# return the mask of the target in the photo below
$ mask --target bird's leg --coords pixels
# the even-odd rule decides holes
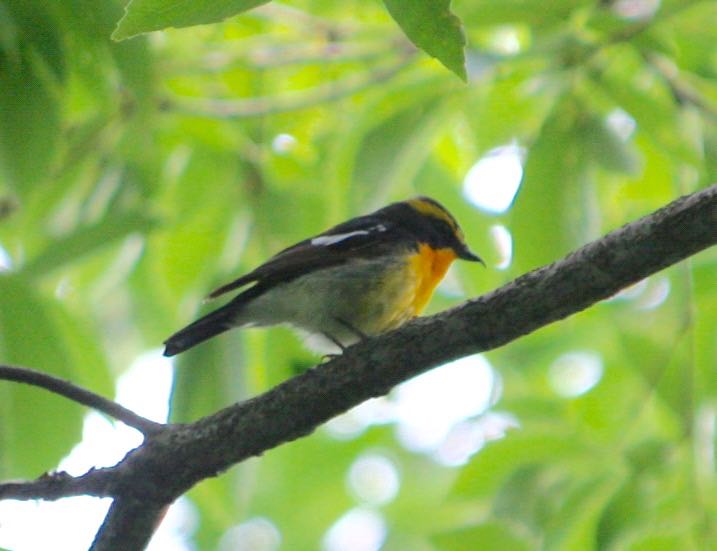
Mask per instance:
[[[365,340],[369,337],[362,331],[349,322],[343,319],[338,317],[334,317],[335,321],[342,325],[356,336],[361,340]]]
[[[360,340],[364,340],[368,338],[366,334],[349,322],[339,317],[334,317],[334,320],[346,328],[350,332],[354,334]],[[342,355],[348,347],[341,342],[337,338],[326,332],[322,332],[323,335],[340,349]],[[341,354],[326,354],[322,357],[327,361],[340,355]]]
[[[337,354],[333,353],[328,353],[323,355],[322,358],[323,361],[329,361],[339,356],[344,353],[347,347],[342,344],[338,339],[334,337],[330,334],[322,331],[323,336],[334,344],[339,348],[341,352]]]

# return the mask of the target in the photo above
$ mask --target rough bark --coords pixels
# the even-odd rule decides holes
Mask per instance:
[[[144,444],[132,451],[115,467],[94,471],[83,475],[95,494],[114,496],[115,501],[94,541],[92,550],[137,550],[145,547],[164,508],[202,479],[216,475],[243,460],[312,432],[320,424],[369,398],[384,394],[397,384],[438,365],[466,355],[497,348],[535,330],[580,311],[661,270],[717,243],[717,184],[680,199],[650,215],[618,229],[554,263],[531,272],[490,293],[435,316],[418,319],[393,332],[360,342],[339,356],[281,384],[262,395],[234,405],[189,425],[170,425],[147,434]],[[0,497],[14,497],[6,485],[0,485]],[[74,496],[78,493],[77,482],[70,486]],[[54,498],[62,479],[53,484]]]

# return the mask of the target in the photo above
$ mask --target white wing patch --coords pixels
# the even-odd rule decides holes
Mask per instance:
[[[311,240],[311,244],[315,246],[329,246],[346,240],[356,236],[367,235],[377,232],[383,232],[387,230],[386,226],[382,224],[377,225],[365,230],[357,230],[352,232],[316,237]]]

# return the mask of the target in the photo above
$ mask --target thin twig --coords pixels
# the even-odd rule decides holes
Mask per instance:
[[[289,92],[279,96],[259,97],[241,100],[206,99],[168,99],[168,107],[179,112],[197,116],[203,116],[224,119],[237,119],[257,117],[295,111],[339,100],[392,78],[409,65],[414,56],[414,52],[408,52],[399,62],[377,70],[348,78],[338,82],[323,84],[307,90]]]
[[[34,481],[11,481],[0,484],[0,500],[6,499],[27,500],[40,499],[50,501],[73,496],[113,497],[113,483],[116,477],[114,468],[100,469],[92,469],[83,475],[75,477],[63,471],[46,473]]]
[[[157,433],[167,426],[148,419],[139,415],[115,402],[65,380],[53,376],[46,373],[28,368],[0,365],[0,380],[14,381],[40,387],[69,399],[97,410],[136,429],[146,436]]]

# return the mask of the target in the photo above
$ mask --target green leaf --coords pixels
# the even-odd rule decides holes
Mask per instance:
[[[462,469],[452,493],[458,497],[487,497],[498,488],[515,471],[527,465],[540,464],[559,461],[577,463],[579,458],[590,455],[584,444],[565,434],[550,430],[551,431],[516,432],[510,433],[503,439],[489,444],[476,455],[475,459]]]
[[[604,93],[622,109],[632,116],[637,124],[637,131],[644,134],[673,158],[685,162],[697,164],[701,161],[687,139],[678,131],[680,114],[679,104],[672,91],[664,79],[655,79],[650,86],[644,86],[640,77],[646,75],[652,68],[646,65],[639,51],[629,43],[621,45],[610,51],[610,60],[605,71],[595,74],[593,81],[597,92]]]
[[[354,181],[358,190],[365,194],[361,199],[368,203],[367,198],[388,202],[392,194],[406,195],[412,192],[412,185],[418,173],[431,153],[438,134],[448,126],[453,119],[454,109],[450,104],[434,99],[420,106],[405,110],[394,117],[389,118],[365,136],[357,153],[355,164]]]
[[[67,263],[75,262],[78,258],[102,248],[133,233],[146,233],[155,225],[155,221],[142,212],[131,212],[109,215],[96,224],[80,227],[68,235],[49,242],[45,250],[27,262],[22,271],[23,275],[34,277],[42,275]]]
[[[371,98],[354,116],[341,121],[341,126],[327,156],[326,179],[337,182],[331,189],[341,190],[346,189],[345,197],[340,204],[332,206],[330,222],[336,223],[358,213],[357,208],[368,210],[381,206],[393,196],[410,193],[410,182],[419,167],[407,165],[412,154],[421,155],[427,146],[434,142],[436,133],[444,130],[445,125],[437,126],[436,118],[443,109],[438,98],[450,95],[457,85],[453,79],[449,84],[440,76],[432,75],[428,78],[414,79],[396,83],[382,91],[378,90],[372,93]],[[384,156],[381,146],[389,147],[394,155]],[[413,135],[411,125],[418,129]]]
[[[268,2],[269,0],[153,0],[131,0],[126,9],[125,14],[119,22],[112,36],[113,40],[122,40],[140,34],[172,27],[178,28],[217,22],[231,16],[236,15]]]
[[[434,536],[432,541],[440,551],[463,551],[469,549],[487,549],[505,551],[527,551],[533,548],[525,538],[519,536],[513,527],[501,522],[487,522],[482,524],[441,533]]]
[[[634,537],[630,543],[624,546],[616,547],[617,551],[672,551],[676,549],[687,551],[695,551],[699,549],[705,549],[701,545],[696,543],[691,533],[687,530],[679,531],[676,530],[672,533],[657,533],[641,534],[640,537]]]
[[[399,25],[407,36],[416,46],[437,59],[447,68],[453,72],[463,80],[467,82],[464,49],[466,43],[460,20],[450,10],[450,0],[384,0],[385,5],[393,18]]]
[[[591,116],[586,120],[581,122],[577,130],[583,142],[586,152],[591,160],[608,171],[635,175],[639,173],[640,164],[630,144],[623,140],[611,129],[605,123],[603,118],[596,116]]]
[[[588,0],[552,0],[540,3],[540,8],[536,10],[536,3],[532,0],[472,0],[468,2],[463,2],[459,7],[462,18],[469,27],[507,25],[523,23],[531,26],[531,32],[542,33],[556,24],[568,21],[572,12],[579,10],[583,6],[589,4]]]
[[[0,386],[0,470],[4,475],[35,477],[55,467],[60,459],[79,439],[84,407],[41,389],[16,383],[1,381]],[[0,277],[0,362],[29,367],[47,372],[63,378],[74,379],[75,366],[56,316],[56,304],[38,294],[24,282],[14,277]]]
[[[524,177],[511,212],[511,229],[514,239],[514,261],[512,269],[516,275],[554,261],[577,246],[584,237],[579,234],[583,226],[582,205],[578,198],[587,169],[584,152],[580,145],[576,122],[580,117],[579,106],[567,95],[556,102],[529,150],[524,170]]]
[[[695,310],[694,317],[694,348],[696,373],[699,378],[695,383],[695,391],[700,392],[700,398],[717,395],[717,383],[714,376],[714,360],[717,356],[717,343],[714,337],[717,333],[717,291],[714,284],[715,272],[717,268],[717,251],[713,248],[695,258],[692,273],[695,298],[692,306]],[[696,260],[702,258],[702,263]]]
[[[15,4],[4,16],[8,19],[3,25],[0,49],[0,144],[0,180],[3,176],[21,194],[44,181],[50,171],[60,131],[60,103],[56,94],[64,77],[64,65],[63,50],[57,28],[57,22],[41,9],[29,14]]]
[[[603,473],[579,483],[577,487],[566,495],[562,509],[551,517],[549,534],[545,543],[545,549],[557,551],[580,551],[593,548],[599,521],[609,500],[619,488],[624,477],[623,473],[617,471],[613,473]]]
[[[241,357],[233,343],[239,339],[238,330],[214,338],[200,346],[191,349],[177,357],[170,413],[170,421],[175,422],[191,422],[210,414],[218,408],[227,406],[245,396],[242,369],[237,367],[237,358]],[[232,362],[226,359],[232,357]]]
[[[690,359],[694,352],[694,343],[691,337],[684,333],[666,336],[662,336],[660,340],[634,332],[624,331],[615,340],[615,346],[623,345],[625,365],[633,368],[644,377],[645,382],[686,426],[690,421],[692,414],[693,391],[690,385],[690,380],[695,374],[684,366],[691,366]]]

